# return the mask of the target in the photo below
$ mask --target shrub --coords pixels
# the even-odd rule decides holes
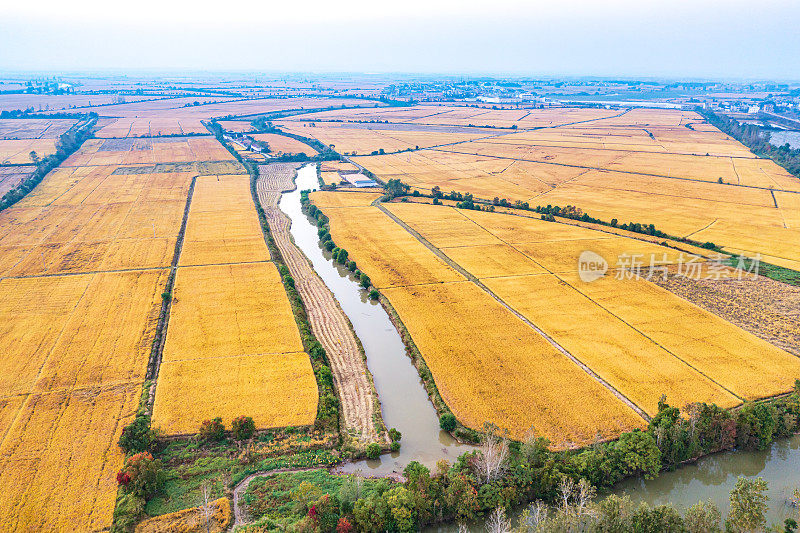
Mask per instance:
[[[402,437],[402,435],[400,431],[395,428],[391,428],[388,432],[390,438],[392,442],[400,441]]]
[[[137,522],[144,511],[146,501],[144,499],[129,493],[125,493],[120,496],[115,507],[113,515],[113,523],[112,532],[130,531]]]
[[[200,428],[198,437],[201,442],[217,442],[223,440],[225,436],[225,428],[221,418],[217,417],[212,420],[207,420],[202,423]]]
[[[401,446],[399,441],[393,441],[390,446],[390,450],[393,452],[395,452],[399,451]]]
[[[131,423],[124,427],[117,443],[125,453],[135,453],[152,450],[156,440],[156,432],[150,428],[149,420],[147,416],[142,414],[138,414]]]
[[[456,417],[451,413],[444,413],[440,418],[440,428],[446,431],[452,431],[456,428],[457,422]]]
[[[377,290],[373,289],[369,292],[368,297],[372,300],[378,300],[379,296],[379,292]]]
[[[126,459],[123,469],[117,475],[117,479],[118,483],[126,493],[142,498],[147,499],[162,489],[166,479],[160,460],[155,460],[149,452],[141,452]]]
[[[241,416],[236,418],[232,421],[231,428],[233,438],[238,441],[244,441],[250,439],[253,435],[255,431],[255,423],[251,416]]]
[[[353,530],[353,526],[346,517],[341,517],[338,521],[336,528],[336,533],[351,533]]]
[[[381,448],[379,444],[373,442],[368,445],[366,449],[366,457],[369,459],[378,459],[381,454]]]

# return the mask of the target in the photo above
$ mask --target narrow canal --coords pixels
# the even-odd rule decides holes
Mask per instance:
[[[320,246],[316,225],[301,211],[300,190],[318,190],[318,184],[315,165],[306,165],[298,171],[296,191],[282,195],[279,207],[292,221],[291,232],[295,242],[311,262],[315,270],[332,292],[349,318],[363,346],[380,400],[383,417],[387,427],[398,429],[402,434],[400,451],[371,460],[345,465],[341,471],[361,471],[366,475],[383,474],[401,470],[414,459],[432,467],[440,459],[453,460],[471,447],[460,445],[446,432],[440,430],[438,418],[416,369],[407,355],[404,344],[386,312],[379,303],[370,301],[348,270],[332,262],[330,253]]]

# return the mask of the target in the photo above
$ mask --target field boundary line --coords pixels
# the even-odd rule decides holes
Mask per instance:
[[[476,277],[448,257],[415,230],[383,206],[379,201],[374,201],[374,205],[450,266],[489,295],[515,316],[541,336],[557,350],[612,393],[616,397],[647,422],[651,420],[650,416],[623,394],[602,378],[588,366],[578,359],[556,341],[523,315],[508,304],[485,285]]]
[[[444,150],[437,147],[430,147],[435,151],[478,157],[486,157],[498,159],[507,159],[519,161],[544,164],[564,167],[613,172],[638,176],[646,176],[711,184],[715,184],[715,182],[686,177],[672,176],[642,172],[638,172],[627,170],[613,169],[563,163],[556,163],[551,161],[526,159],[490,154],[482,154],[452,150]],[[800,190],[796,191],[781,189],[773,189],[766,187],[752,185],[734,184],[730,183],[722,185],[760,190],[775,190],[781,192],[796,194],[800,194]]]
[[[601,304],[569,282],[562,277],[563,272],[559,273],[552,271],[529,254],[522,251],[512,244],[506,242],[501,239],[475,221],[466,216],[457,209],[454,209],[458,212],[466,219],[469,220],[479,227],[490,233],[515,250],[529,258],[544,269],[551,275],[584,297],[599,308],[603,310],[651,342],[707,379],[735,397],[743,401],[744,399],[691,364],[664,346],[659,343],[654,339],[622,318],[612,311]]]
[[[684,238],[688,238],[696,234],[709,228],[715,224],[720,219],[716,218],[714,220],[705,226],[692,232],[685,235],[684,234]]]
[[[156,328],[154,343],[156,343],[150,360],[145,378],[154,382],[150,389],[147,402],[148,410],[152,409],[157,387],[157,380],[163,354],[168,328],[169,319],[173,300],[172,295],[177,274],[178,266],[183,244],[196,182],[198,175],[192,177],[187,196],[187,198],[181,225],[176,242],[172,261],[169,268],[170,272],[163,293],[170,296],[162,299],[162,308]]]
[[[747,400],[726,387],[681,357],[676,354],[636,327],[612,311],[601,304],[566,280],[554,273],[553,275],[561,281],[572,288],[593,303],[613,316],[632,329],[640,334],[695,371],[733,396],[744,402]],[[681,298],[683,300],[706,313],[713,314],[688,301]],[[672,293],[654,284],[658,288],[667,292]]]

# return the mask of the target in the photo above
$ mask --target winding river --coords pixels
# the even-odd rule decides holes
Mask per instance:
[[[345,465],[338,471],[347,472],[361,471],[363,475],[380,475],[401,471],[409,461],[416,460],[432,467],[440,459],[453,460],[471,447],[457,443],[449,434],[439,429],[438,419],[416,370],[406,353],[400,337],[383,308],[378,303],[370,301],[349,272],[331,261],[330,254],[320,246],[316,225],[301,211],[300,190],[318,190],[315,165],[306,165],[298,171],[296,191],[282,195],[279,207],[292,221],[291,232],[295,242],[310,260],[314,268],[332,292],[349,318],[364,348],[380,400],[386,426],[396,428],[402,433],[401,450],[372,461],[362,461]],[[776,523],[798,511],[789,504],[792,491],[800,486],[800,435],[775,443],[766,451],[722,453],[707,457],[673,472],[664,473],[654,480],[631,479],[620,483],[611,493],[628,494],[635,502],[644,501],[655,505],[670,502],[682,510],[700,500],[712,499],[725,515],[728,505],[728,495],[740,475],[749,477],[762,476],[769,484],[770,507],[768,521]],[[455,526],[444,526],[439,531],[455,531]],[[471,529],[484,531],[482,524]]]
[[[395,471],[401,472],[407,463],[415,459],[432,468],[439,459],[453,460],[471,448],[455,441],[447,432],[440,430],[436,412],[428,397],[418,373],[407,354],[401,338],[384,309],[379,303],[370,301],[348,270],[332,261],[330,252],[325,251],[320,245],[316,225],[301,210],[300,191],[319,189],[315,165],[306,165],[298,171],[296,190],[282,196],[279,207],[292,221],[291,232],[294,241],[311,262],[314,268],[334,295],[352,323],[357,336],[362,343],[380,400],[383,417],[387,428],[397,428],[402,434],[400,451],[385,455],[376,460],[368,460],[344,465],[339,471],[348,472],[361,471],[365,475],[384,475]]]

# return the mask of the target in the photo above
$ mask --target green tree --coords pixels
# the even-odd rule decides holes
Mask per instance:
[[[383,495],[377,494],[372,494],[366,498],[362,498],[356,501],[354,505],[353,512],[354,518],[359,531],[386,531],[388,524],[388,519],[390,514],[387,502]]]
[[[133,421],[122,429],[118,444],[123,451],[127,453],[135,453],[152,450],[153,446],[155,445],[157,434],[150,426],[149,418],[143,414],[137,414]]]
[[[198,437],[201,442],[217,442],[223,440],[225,436],[225,428],[223,423],[221,417],[216,417],[211,420],[206,420],[202,423],[198,433]]]
[[[401,196],[407,195],[409,191],[409,185],[405,184],[399,179],[394,178],[389,180],[386,184],[386,190],[390,198],[395,198]]]
[[[729,515],[726,521],[726,528],[737,533],[745,533],[759,531],[766,525],[766,514],[768,497],[766,493],[767,489],[767,482],[760,477],[753,479],[740,476],[729,495],[730,507]]]
[[[253,418],[248,416],[241,416],[233,419],[231,426],[231,431],[234,439],[238,441],[245,441],[251,438],[255,431],[255,424]]]
[[[379,458],[381,454],[381,446],[377,443],[373,442],[368,445],[366,451],[366,455],[368,459],[374,460]]]
[[[411,532],[416,530],[416,508],[413,496],[409,490],[402,486],[397,486],[386,492],[386,500],[389,507],[393,523],[398,531],[403,532]]]
[[[689,508],[685,514],[684,521],[688,533],[717,533],[721,532],[721,513],[710,499],[706,502],[700,501]]]
[[[440,428],[446,431],[452,431],[456,428],[457,422],[456,418],[453,414],[448,412],[443,414],[440,418]]]

